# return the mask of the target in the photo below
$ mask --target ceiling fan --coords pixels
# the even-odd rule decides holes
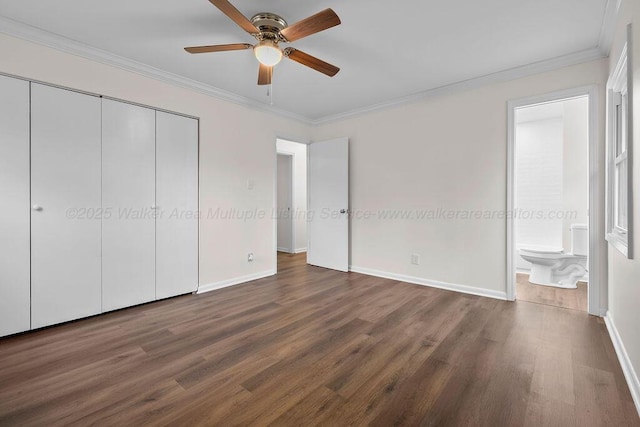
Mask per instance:
[[[272,79],[273,67],[279,63],[283,56],[331,77],[335,76],[340,69],[335,66],[292,47],[281,49],[279,44],[292,42],[335,26],[342,22],[334,11],[329,8],[289,26],[283,18],[273,13],[258,13],[249,20],[230,3],[226,0],[208,0],[244,30],[253,36],[257,41],[255,45],[244,43],[190,47],[185,47],[186,51],[193,54],[239,50],[252,49],[259,63],[258,85],[270,85]]]

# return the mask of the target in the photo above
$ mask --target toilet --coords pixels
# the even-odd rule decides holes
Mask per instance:
[[[522,259],[532,264],[529,282],[536,284],[564,288],[577,288],[577,282],[586,276],[587,270],[588,251],[589,241],[587,224],[572,224],[571,229],[571,253],[566,253],[561,249],[526,247],[521,247],[519,253]]]

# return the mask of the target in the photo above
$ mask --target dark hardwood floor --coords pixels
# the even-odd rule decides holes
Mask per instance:
[[[556,426],[640,426],[640,422],[602,320],[581,312],[519,301],[513,303],[455,293],[352,273],[348,274],[305,265],[303,255],[281,255],[279,275],[198,296],[188,295],[0,340],[0,425],[132,425],[325,425]]]

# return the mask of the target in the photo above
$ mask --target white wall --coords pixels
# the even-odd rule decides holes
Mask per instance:
[[[633,192],[636,196],[633,200],[633,251],[635,259],[629,260],[613,247],[609,246],[609,315],[621,338],[622,343],[626,350],[629,363],[636,374],[640,373],[640,333],[638,329],[640,322],[640,198],[638,197],[640,186],[640,175],[638,167],[640,163],[640,3],[636,0],[623,0],[616,31],[615,41],[610,57],[609,70],[613,72],[626,37],[626,24],[633,23],[633,48],[631,53],[632,57],[634,98],[633,103],[633,131],[634,135],[632,161]],[[637,381],[635,385],[637,391],[639,386]]]
[[[275,260],[273,254],[274,230],[271,214],[275,207],[273,182],[275,172],[274,141],[278,135],[303,140],[309,140],[309,128],[304,124],[230,103],[187,89],[175,86],[120,69],[8,36],[0,35],[0,72],[6,73],[135,102],[199,117],[200,123],[200,209],[204,216],[200,224],[200,284],[203,285],[276,271]],[[214,214],[219,207],[223,213],[235,209],[235,219],[223,219],[224,215],[218,215],[218,219],[207,216],[210,211]],[[258,212],[259,219],[239,219],[238,211]],[[255,262],[247,263],[248,252],[255,253]],[[256,185],[249,191],[248,180]]]
[[[603,112],[607,60],[598,60],[533,76],[421,101],[416,103],[320,126],[313,130],[313,140],[322,140],[345,136],[350,138],[350,187],[352,216],[361,211],[375,215],[370,219],[353,218],[351,222],[351,262],[353,266],[426,280],[433,280],[479,288],[481,292],[492,291],[504,294],[506,287],[506,220],[503,215],[506,204],[507,101],[595,83],[599,88],[599,106]],[[376,215],[380,208],[412,212],[418,209],[438,210],[477,210],[497,213],[493,219],[383,219]],[[413,252],[421,255],[421,265],[412,265],[409,258]],[[604,122],[600,121],[599,139],[603,142]],[[605,148],[603,144],[598,157],[603,161]],[[599,185],[604,189],[604,176]]]
[[[505,206],[506,170],[506,100],[593,83],[603,86],[607,61],[595,61],[538,75],[448,95],[313,128],[297,122],[250,109],[110,66],[11,37],[2,35],[0,39],[0,71],[200,117],[200,206],[202,213],[200,247],[200,284],[215,283],[276,270],[273,254],[274,230],[271,213],[275,207],[274,190],[275,162],[272,143],[277,136],[300,141],[319,140],[348,136],[351,142],[351,206],[354,211],[385,209],[473,209],[498,213],[493,219],[471,220],[460,219],[406,220],[377,218],[352,221],[351,256],[353,265],[503,292],[505,288],[505,220],[498,217]],[[262,215],[259,219],[236,219],[210,218],[206,215],[218,209],[228,216],[247,210]],[[422,263],[416,267],[409,263],[411,253],[421,253]],[[255,253],[255,263],[246,263],[247,252]]]
[[[516,218],[515,227],[516,248],[526,247],[533,248],[551,248],[562,249],[562,219],[549,218],[563,209],[563,133],[564,129],[562,117],[559,117],[516,124],[516,151],[515,173],[516,177],[515,198],[515,207],[523,213]],[[527,267],[523,259],[516,255],[516,261],[519,268]],[[544,214],[548,218],[536,218],[539,213]]]
[[[277,152],[293,155],[294,161],[294,211],[295,233],[295,253],[305,252],[307,248],[307,145],[282,139],[277,139]]]

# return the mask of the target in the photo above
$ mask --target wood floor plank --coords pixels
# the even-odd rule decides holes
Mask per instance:
[[[537,348],[533,379],[531,389],[532,391],[548,399],[552,399],[572,406],[575,405],[573,361],[571,348],[544,342],[539,344]]]
[[[576,409],[577,425],[607,426],[608,425],[628,425],[629,420],[627,418],[618,395],[612,373],[595,368],[578,364],[574,368],[574,383],[577,390]]]
[[[573,289],[566,289],[548,286],[534,284],[528,281],[529,274],[518,273],[516,279],[516,294],[518,300],[559,307],[586,312],[587,310],[587,283],[582,281],[577,283],[577,288]]]
[[[341,407],[344,403],[344,399],[334,392],[323,386],[321,386],[314,390],[301,400],[298,403],[269,424],[271,426],[307,426],[328,425],[327,419]]]
[[[304,255],[279,254],[279,274],[270,277],[200,295],[188,295],[143,305],[0,340],[0,426],[173,425],[207,426],[216,425],[307,425],[340,426],[344,425],[533,426],[582,426],[601,425],[640,426],[640,422],[604,322],[583,312],[522,301],[505,302],[352,273],[344,273],[306,265]]]
[[[533,392],[528,402],[527,413],[524,422],[525,427],[536,427],[540,426],[559,427],[571,427],[578,426],[578,420],[575,411],[575,406],[555,399],[546,397]]]

